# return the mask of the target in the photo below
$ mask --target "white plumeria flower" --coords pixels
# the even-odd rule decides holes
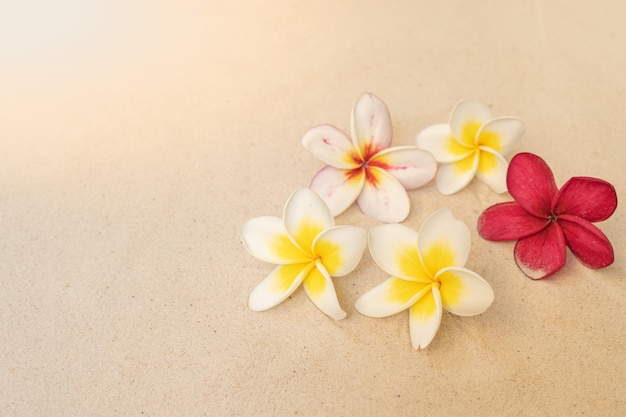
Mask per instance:
[[[327,204],[334,216],[341,214],[356,200],[362,212],[368,216],[383,222],[401,222],[408,216],[410,204],[406,189],[415,189],[427,183],[434,177],[437,167],[432,155],[413,146],[391,147],[392,130],[389,112],[384,102],[373,94],[365,93],[358,99],[352,112],[351,123],[351,139],[336,127],[328,125],[317,126],[309,130],[302,139],[303,146],[328,165],[321,169],[312,180],[311,188],[319,194]]]
[[[332,318],[338,320],[344,318],[346,314],[339,305],[331,277],[339,277],[347,274],[355,268],[360,260],[367,243],[366,229],[352,226],[335,226],[333,218],[327,206],[316,193],[306,187],[295,191],[285,205],[283,219],[268,216],[254,218],[245,223],[241,232],[242,240],[247,250],[258,259],[278,265],[263,281],[254,288],[249,298],[249,307],[255,311],[267,310],[279,304],[293,293],[302,283],[309,297],[319,309]]]
[[[464,188],[475,176],[486,184],[495,192],[502,193],[507,191],[506,182],[507,162],[503,155],[507,155],[517,146],[523,135],[525,129],[521,120],[513,117],[503,117],[493,118],[489,109],[479,101],[460,101],[453,109],[448,124],[437,124],[423,130],[417,137],[417,144],[419,148],[429,151],[441,165],[437,173],[436,184],[442,194],[452,194]]]
[[[392,277],[372,289],[357,300],[356,307],[362,314],[373,317],[386,317],[400,312],[406,309],[410,309],[410,331],[413,348],[418,349],[427,347],[436,334],[440,324],[443,309],[461,316],[470,316],[483,313],[492,303],[494,296],[491,286],[477,274],[463,267],[469,254],[470,246],[470,233],[468,227],[462,222],[456,219],[449,209],[443,209],[436,212],[425,221],[419,232],[398,224],[381,225],[369,230],[369,245],[372,256],[378,265]]]

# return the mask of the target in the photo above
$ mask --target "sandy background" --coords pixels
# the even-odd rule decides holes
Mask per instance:
[[[471,227],[473,244],[468,265],[493,285],[496,301],[484,315],[465,319],[445,313],[438,335],[426,351],[413,351],[409,338],[407,313],[380,320],[361,316],[354,308],[355,299],[386,277],[366,253],[356,272],[335,281],[339,298],[349,317],[336,323],[319,312],[301,290],[274,310],[255,314],[245,306],[249,292],[272,268],[248,255],[239,241],[239,227],[252,216],[278,215],[293,189],[306,185],[322,164],[300,146],[300,138],[311,126],[328,122],[347,129],[352,105],[363,90],[375,93],[388,104],[394,124],[394,145],[412,144],[421,128],[446,121],[454,103],[463,98],[481,99],[499,116],[519,116],[528,128],[520,150],[538,153],[552,166],[559,186],[574,174],[600,177],[615,184],[620,199],[625,193],[626,8],[622,1],[278,1],[86,2],[3,2],[0,12],[0,416],[521,416],[621,416],[626,414],[626,336],[625,227],[623,207],[600,226],[616,247],[616,263],[601,271],[588,270],[569,254],[567,265],[552,279],[538,283],[525,278],[513,263],[513,244],[480,240],[474,225],[481,210],[506,199],[477,182],[454,196],[441,196],[433,183],[411,194],[412,210],[405,224],[416,229],[433,211],[446,206]],[[376,224],[353,207],[335,221],[369,227]]]

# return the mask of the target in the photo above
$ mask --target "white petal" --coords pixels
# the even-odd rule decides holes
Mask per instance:
[[[355,146],[359,151],[360,155],[366,159],[378,152],[390,146],[392,141],[392,130],[391,121],[388,109],[384,102],[375,95],[368,93],[364,93],[358,99],[353,109],[351,119],[351,127],[352,139]]]
[[[294,191],[286,204],[283,217],[287,232],[294,241],[305,251],[311,251],[313,241],[322,231],[334,226],[334,220],[327,206],[318,194],[309,188],[302,188]]]
[[[426,283],[433,281],[429,277],[422,264],[418,254],[417,247],[418,233],[414,230],[400,224],[387,224],[377,226],[370,229],[369,234],[369,248],[373,259],[383,271],[392,276],[414,281]]]
[[[467,147],[459,142],[452,134],[449,124],[439,124],[428,127],[419,133],[416,140],[418,147],[429,152],[433,155],[437,162],[444,163],[453,162],[462,159],[472,153],[473,149]]]
[[[341,308],[339,304],[332,280],[322,265],[318,261],[316,267],[311,270],[305,280],[303,285],[310,298],[317,307],[328,316],[336,320],[342,319],[346,317],[346,313]]]
[[[492,287],[481,277],[472,271],[462,268],[454,267],[450,267],[441,270],[437,275],[437,279],[441,282],[440,290],[443,308],[452,313],[462,316],[470,316],[483,313],[492,303],[494,299],[494,293]]]
[[[486,146],[503,155],[507,155],[517,148],[524,134],[525,130],[524,124],[520,119],[512,117],[500,117],[488,121],[481,127],[478,133],[478,144],[482,146]]]
[[[418,283],[397,278],[389,278],[366,293],[357,300],[355,307],[362,314],[372,317],[386,317],[400,312],[410,307],[421,297],[430,292],[431,284]]]
[[[336,277],[342,276],[347,274],[354,270],[360,261],[363,253],[367,244],[367,233],[364,228],[352,226],[337,226],[321,233],[315,240],[313,244],[313,253],[321,258],[321,262],[325,269],[331,276]]]
[[[384,150],[375,155],[369,162],[370,165],[379,164],[390,174],[400,182],[405,189],[415,189],[424,185],[434,178],[437,168],[437,164],[433,157],[430,153],[411,146],[406,146],[402,147],[395,147]]]
[[[344,169],[354,168],[359,166],[360,162],[355,161],[358,155],[351,141],[342,131],[331,125],[321,125],[313,128],[306,132],[302,139],[302,143],[305,148],[314,154],[317,158],[334,167]]]
[[[455,162],[441,165],[438,170],[436,177],[436,183],[439,190],[442,194],[447,195],[453,194],[459,191],[469,184],[474,177],[478,168],[479,156],[479,152],[474,152],[474,155],[471,155],[462,160]]]
[[[365,176],[362,170],[353,172],[336,168],[331,166],[326,166],[315,175],[310,186],[324,201],[334,217],[342,213],[354,203],[362,191],[365,180]]]
[[[507,191],[506,176],[507,176],[508,164],[506,160],[498,153],[487,148],[483,148],[480,153],[479,162],[476,173],[476,177],[481,181],[485,183],[496,193],[503,193]]]
[[[301,263],[310,261],[311,257],[296,246],[289,237],[284,226],[283,220],[277,217],[268,216],[254,218],[245,223],[241,231],[241,237],[245,247],[252,255],[266,262],[277,264],[286,264]]]
[[[492,118],[490,110],[483,104],[479,101],[473,100],[466,100],[458,103],[454,107],[450,117],[450,126],[453,136],[460,142],[468,146],[476,145],[477,134],[478,130],[481,126]]]
[[[469,230],[466,224],[455,218],[450,209],[441,209],[430,216],[424,223],[419,232],[417,244],[419,254],[423,264],[430,273],[434,276],[438,272],[444,268],[452,266],[463,267],[469,254],[471,243]]]
[[[249,297],[248,304],[250,309],[254,311],[261,311],[269,309],[279,304],[293,293],[315,265],[314,261],[307,264],[281,265],[277,267],[262,281],[254,288]]]
[[[431,291],[427,293],[416,303],[410,308],[410,332],[412,344],[415,349],[426,348],[434,338],[440,326],[442,315],[442,305],[440,293],[437,287],[433,286]]]
[[[410,202],[405,189],[396,179],[384,170],[376,167],[370,167],[371,176],[375,178],[374,182],[365,181],[363,189],[357,201],[358,204],[363,213],[370,217],[383,222],[401,222],[407,217],[410,209]]]

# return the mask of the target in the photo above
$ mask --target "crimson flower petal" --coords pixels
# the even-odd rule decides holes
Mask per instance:
[[[529,153],[519,153],[511,160],[507,174],[507,185],[509,192],[518,203],[528,212],[538,217],[546,217],[550,214],[553,199],[557,191],[557,187],[552,172],[544,160],[536,155]]]
[[[537,233],[546,227],[549,223],[549,219],[536,217],[530,214],[526,211],[516,202],[507,202],[494,205],[486,209],[480,216],[478,220],[478,230],[481,237],[488,240],[497,241],[516,240]]]
[[[617,207],[617,197],[615,188],[609,183],[600,179],[588,177],[574,177],[567,181],[556,195],[554,199],[554,206],[553,211],[555,215],[563,214],[574,215],[590,222],[596,222],[605,220],[611,216]]]
[[[530,279],[544,279],[556,272],[565,264],[566,258],[566,244],[563,232],[561,228],[556,222],[552,222],[548,227],[536,234],[520,239],[515,246],[514,252],[517,265]]]
[[[605,267],[613,263],[614,259],[614,253],[613,248],[608,238],[595,226],[582,218],[570,215],[563,215],[558,217],[558,222],[562,229],[564,234],[566,243],[577,258],[586,266],[590,268],[597,269]]]

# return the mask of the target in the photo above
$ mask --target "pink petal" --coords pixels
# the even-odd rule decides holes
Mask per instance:
[[[358,99],[353,110],[351,120],[351,127],[352,139],[355,146],[359,151],[362,158],[367,161],[372,156],[378,152],[389,147],[392,141],[392,130],[391,121],[388,109],[384,102],[375,95],[368,93],[364,93]]]
[[[340,130],[333,126],[327,125],[321,125],[313,128],[306,132],[302,139],[303,146],[321,160],[327,164],[338,168],[345,169],[356,168],[361,164],[354,160],[358,156],[350,139]]]
[[[384,170],[376,167],[371,167],[370,170],[373,181],[366,181],[357,202],[361,210],[364,214],[381,222],[396,223],[403,221],[408,215],[410,208],[410,202],[405,189],[396,179]]]
[[[370,160],[370,164],[381,164],[382,167],[402,184],[404,188],[409,190],[419,188],[434,178],[437,168],[437,164],[432,155],[429,153],[412,146],[405,146],[391,148],[381,151]]]
[[[548,166],[542,158],[530,153],[521,153],[514,156],[509,165],[507,176],[507,183],[508,191],[513,197],[526,211],[538,217],[547,217],[551,211],[553,197],[555,196],[557,189],[553,174]]]
[[[364,170],[354,175],[348,175],[351,171],[339,169],[331,166],[326,166],[315,175],[310,186],[324,201],[330,210],[333,216],[339,215],[352,205],[362,191],[365,180]]]
[[[613,248],[608,238],[595,226],[588,221],[575,216],[567,215],[563,215],[558,217],[558,222],[562,229],[565,237],[565,241],[574,254],[585,266],[595,269],[603,268],[612,264],[614,260],[614,253]]]
[[[549,223],[548,219],[535,217],[527,212],[516,202],[507,202],[494,205],[486,209],[480,216],[478,220],[478,230],[481,237],[488,240],[497,241],[516,240],[536,233],[547,227]]]
[[[554,207],[553,212],[557,215],[562,213],[576,216],[591,222],[596,222],[605,220],[611,216],[617,207],[617,197],[615,189],[611,184],[601,179],[586,177],[574,177],[567,181],[554,198]]]
[[[516,262],[519,268],[531,279],[544,279],[556,272],[565,264],[566,256],[566,245],[564,235],[561,228],[558,224],[553,222],[545,229],[533,235],[525,237],[519,240],[516,245],[514,251]]]

